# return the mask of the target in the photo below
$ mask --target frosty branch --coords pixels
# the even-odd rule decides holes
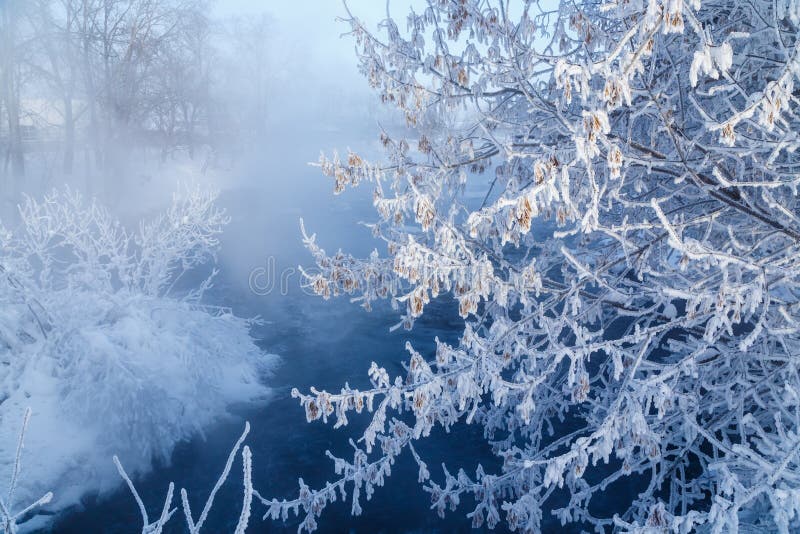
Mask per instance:
[[[265,500],[274,519],[302,507],[306,518],[300,529],[313,530],[324,507],[351,486],[354,514],[360,511],[359,498],[384,482],[397,455],[407,449],[420,465],[420,478],[440,514],[471,495],[473,525],[506,523],[511,529],[537,533],[555,495],[567,493],[566,505],[553,511],[563,523],[635,531],[656,527],[683,533],[705,523],[716,533],[747,523],[786,532],[798,526],[800,510],[800,460],[797,456],[800,415],[798,260],[800,225],[796,196],[800,175],[796,155],[799,4],[795,1],[674,0],[587,2],[510,2],[503,0],[429,0],[422,13],[409,12],[404,32],[389,18],[376,35],[351,14],[347,20],[358,48],[361,70],[383,101],[398,107],[415,133],[410,138],[381,132],[387,163],[370,163],[355,153],[320,159],[321,172],[335,179],[335,192],[369,182],[374,188],[374,235],[386,243],[389,255],[359,259],[340,252],[330,256],[306,233],[306,243],[319,269],[307,281],[323,297],[347,294],[365,306],[384,297],[403,313],[402,325],[410,329],[432,299],[453,299],[465,324],[457,346],[437,342],[430,358],[411,346],[406,375],[392,378],[377,363],[370,369],[371,389],[295,392],[310,421],[335,417],[337,426],[347,424],[347,411],[369,411],[372,419],[354,447],[353,460],[334,458],[338,479],[317,491],[301,483],[299,498],[287,501]],[[477,423],[503,465],[501,473],[444,473],[443,483],[434,482],[413,443],[428,436],[433,428]],[[641,491],[617,512],[604,515],[591,503],[622,477],[632,477]],[[580,429],[564,432],[566,418]]]

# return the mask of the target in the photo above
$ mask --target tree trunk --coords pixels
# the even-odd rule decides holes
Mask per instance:
[[[11,165],[11,173],[13,182],[24,176],[25,171],[20,122],[20,106],[16,75],[15,48],[13,26],[14,21],[11,12],[11,3],[0,4],[2,12],[2,38],[3,78],[2,95],[6,109],[8,132],[8,155]]]
[[[63,167],[63,173],[67,176],[71,176],[73,172],[75,152],[75,123],[71,95],[67,95],[64,99],[64,144]]]

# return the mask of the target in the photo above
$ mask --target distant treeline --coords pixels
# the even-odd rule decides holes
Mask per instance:
[[[0,3],[0,169],[5,197],[11,197],[41,161],[46,160],[55,174],[121,178],[132,165],[133,154],[144,153],[163,160],[181,152],[192,158],[217,152],[222,145],[233,146],[263,134],[267,118],[268,83],[267,49],[271,21],[266,15],[244,20],[213,21],[207,0],[7,0]]]

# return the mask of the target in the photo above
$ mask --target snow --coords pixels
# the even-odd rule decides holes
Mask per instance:
[[[55,511],[76,504],[86,492],[107,492],[122,484],[111,459],[116,454],[131,475],[147,471],[155,458],[168,463],[173,447],[225,416],[232,404],[265,401],[269,392],[261,379],[271,369],[277,357],[262,353],[250,335],[250,322],[227,311],[202,304],[196,292],[189,297],[172,294],[167,290],[185,266],[211,258],[215,244],[213,236],[226,221],[213,208],[213,197],[194,192],[174,202],[167,219],[182,221],[182,226],[162,225],[174,234],[151,233],[149,244],[158,243],[146,255],[123,233],[120,238],[128,265],[113,261],[112,247],[83,256],[83,261],[57,262],[82,248],[54,209],[48,212],[47,233],[40,217],[34,216],[4,244],[0,272],[0,435],[0,492],[13,468],[23,415],[29,406],[32,411],[22,456],[22,471],[12,510],[19,510],[51,489],[55,496],[49,508]],[[97,242],[116,224],[98,216],[82,228]],[[154,271],[142,268],[145,258],[157,257],[159,284],[148,292]],[[69,216],[81,220],[93,211],[78,202]],[[65,206],[65,195],[54,195],[51,206]],[[40,526],[46,520],[39,518],[24,524],[25,528]],[[34,235],[48,246],[31,247]],[[131,283],[104,283],[113,278]],[[54,259],[47,274],[47,262],[40,258]],[[40,215],[44,212],[33,208],[27,213]],[[139,283],[131,274],[142,272]]]

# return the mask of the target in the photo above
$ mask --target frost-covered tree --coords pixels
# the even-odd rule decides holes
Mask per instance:
[[[38,498],[44,490],[53,490],[53,508],[74,504],[83,492],[111,490],[120,482],[110,458],[118,453],[133,474],[149,469],[154,458],[168,461],[175,444],[196,434],[226,413],[229,404],[255,401],[267,394],[259,375],[272,357],[262,354],[250,335],[250,322],[201,300],[216,274],[213,264],[220,234],[229,217],[215,205],[216,193],[187,187],[162,214],[130,231],[96,202],[88,202],[69,190],[57,191],[40,201],[29,199],[20,207],[21,226],[11,231],[0,228],[0,470],[12,471],[17,443],[14,422],[28,405],[37,423],[26,433],[26,456],[31,458],[24,480],[11,486],[19,501]],[[0,521],[12,521],[16,516],[0,508]]]
[[[409,13],[404,29],[390,18],[373,34],[353,15],[349,19],[363,73],[382,98],[404,113],[414,135],[381,134],[387,161],[373,164],[354,153],[321,161],[322,172],[335,178],[336,192],[368,181],[379,217],[371,229],[389,250],[360,260],[343,253],[326,254],[310,236],[305,240],[319,268],[307,281],[323,298],[347,293],[367,307],[382,297],[403,309],[402,325],[410,329],[432,299],[452,300],[464,321],[463,335],[455,346],[437,341],[434,352],[411,346],[404,376],[392,376],[377,363],[370,368],[371,389],[295,392],[310,421],[332,419],[343,426],[351,409],[372,414],[351,459],[333,458],[338,477],[320,490],[303,485],[293,501],[265,500],[273,519],[301,509],[301,530],[313,530],[323,509],[340,492],[350,492],[353,514],[389,474],[395,458],[406,450],[419,463],[419,476],[440,515],[471,495],[476,506],[469,514],[475,526],[505,524],[514,531],[539,532],[543,515],[552,511],[562,522],[603,531],[735,531],[744,523],[785,533],[800,528],[800,331],[800,212],[797,201],[798,98],[794,86],[800,73],[800,3],[796,0],[631,0],[585,1],[429,0],[423,11]],[[478,424],[503,467],[468,473],[450,464],[441,479],[431,474],[413,445],[436,428]],[[637,494],[616,493],[620,513],[608,512],[595,502],[625,476],[639,487]],[[431,117],[449,118],[443,132],[426,126]]]

